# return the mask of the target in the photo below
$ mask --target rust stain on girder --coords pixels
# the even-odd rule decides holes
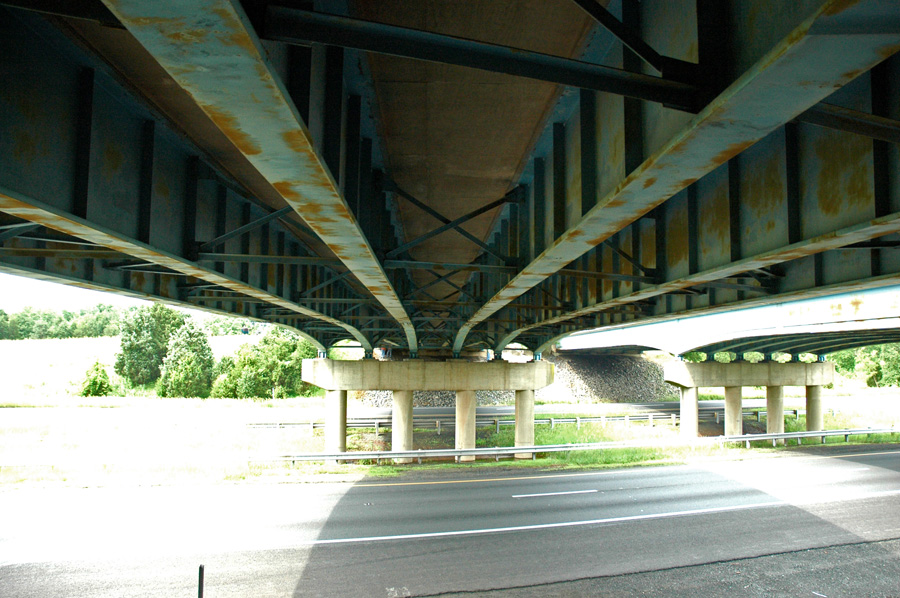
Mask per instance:
[[[206,112],[213,121],[235,145],[241,152],[248,156],[261,155],[262,151],[257,143],[246,133],[241,129],[235,116],[214,105],[206,104],[201,104],[201,108]]]
[[[847,36],[818,36],[814,43],[807,43],[811,28],[823,17],[821,8],[803,22],[705,108],[665,146],[619,183],[609,195],[588,212],[574,228],[589,230],[596,245],[684,188],[684,184],[704,176],[828,95],[834,87],[847,82],[846,74],[851,71],[871,68],[883,58],[883,48],[899,43],[898,37],[858,35],[852,51],[848,51]],[[469,319],[454,341],[454,350],[460,350],[470,329],[542,280],[536,273],[545,271],[547,265],[558,270],[588,249],[580,243],[566,243],[571,229],[526,267]],[[612,209],[609,203],[627,193],[631,194],[627,207]],[[799,75],[809,73],[814,84],[799,86]],[[767,98],[776,93],[781,94],[780,102],[770,103]],[[641,188],[651,177],[658,179],[658,184]],[[819,58],[820,53],[829,53],[829,61],[823,63]],[[783,101],[788,93],[791,101]],[[865,0],[876,6],[875,0]]]
[[[104,230],[88,222],[45,205],[35,200],[26,201],[15,197],[13,193],[0,189],[0,211],[85,240],[130,256],[221,286],[237,293],[265,301],[271,304],[327,322],[344,329],[370,351],[372,345],[356,328],[332,317],[298,305],[285,299],[226,276],[214,270],[209,270],[183,258],[160,251],[111,231]]]
[[[226,28],[227,33],[218,35],[219,40],[225,45],[239,48],[254,54],[258,53],[255,43],[233,11],[222,7],[212,7],[211,12],[219,18]]]
[[[839,14],[851,7],[857,5],[861,0],[837,0],[827,5],[823,10],[823,14],[827,16],[834,16]]]

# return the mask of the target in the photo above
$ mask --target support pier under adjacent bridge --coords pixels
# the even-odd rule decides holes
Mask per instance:
[[[327,416],[325,452],[342,452],[346,450],[347,391],[393,390],[392,451],[412,450],[413,430],[413,391],[456,391],[456,449],[475,448],[476,390],[515,390],[515,446],[532,446],[534,442],[534,391],[553,383],[554,364],[544,361],[526,363],[447,361],[381,361],[370,359],[358,361],[340,361],[320,358],[303,360],[303,381],[326,389]],[[531,458],[532,453],[520,453],[516,458]],[[396,462],[410,462],[412,459],[395,459]],[[474,457],[461,457],[460,460],[474,460]]]

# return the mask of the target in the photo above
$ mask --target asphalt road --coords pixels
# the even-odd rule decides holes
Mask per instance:
[[[891,596],[900,594],[900,448],[832,446],[789,449],[779,458],[699,462],[694,465],[576,473],[455,471],[433,470],[394,480],[370,479],[351,484],[247,485],[178,488],[17,489],[0,491],[0,597],[197,596],[197,566],[205,564],[205,596],[332,596],[389,597],[482,592],[492,596],[685,596],[708,595],[785,596]]]

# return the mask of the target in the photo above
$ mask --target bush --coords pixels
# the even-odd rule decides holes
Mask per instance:
[[[303,382],[301,378],[301,367],[303,358],[314,358],[317,352],[313,346],[296,335],[281,328],[274,328],[263,337],[257,345],[244,345],[238,351],[232,361],[222,360],[218,367],[220,374],[213,385],[212,396],[238,398],[283,398],[289,396],[308,396],[315,393],[317,388]]]
[[[110,382],[109,376],[101,364],[97,360],[86,373],[86,377],[82,383],[79,395],[84,397],[95,396],[107,396],[113,393],[113,388]]]
[[[121,352],[116,355],[115,372],[125,378],[133,385],[150,384],[159,378],[162,364],[167,352],[169,340],[174,332],[184,325],[185,316],[181,313],[157,303],[149,307],[143,307],[133,311],[121,326]]]
[[[162,397],[205,397],[209,395],[213,377],[214,359],[206,335],[189,320],[172,335],[156,387],[157,394]]]
[[[869,387],[888,386],[900,386],[900,344],[884,344],[841,351],[829,355],[828,359],[834,362],[838,372],[846,376],[863,379]]]

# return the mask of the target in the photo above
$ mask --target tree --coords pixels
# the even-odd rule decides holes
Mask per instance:
[[[9,317],[7,313],[0,308],[0,339],[9,339]]]
[[[234,357],[230,368],[219,376],[214,385],[212,395],[220,397],[251,398],[284,397],[310,394],[315,388],[301,380],[301,367],[303,358],[314,358],[317,352],[313,346],[296,335],[281,328],[274,328],[265,335],[257,345],[243,345]],[[226,370],[221,363],[218,370]]]
[[[79,395],[84,397],[93,396],[106,396],[113,393],[113,388],[111,384],[107,372],[97,360],[92,367],[87,372],[80,391]]]
[[[171,337],[156,388],[157,394],[163,397],[208,397],[212,383],[214,360],[211,348],[204,332],[188,319]]]
[[[116,355],[115,371],[135,385],[149,384],[159,378],[162,364],[167,352],[169,340],[174,332],[184,325],[185,317],[182,313],[159,304],[154,304],[149,307],[142,307],[135,310],[123,321],[121,329],[121,352]]]

